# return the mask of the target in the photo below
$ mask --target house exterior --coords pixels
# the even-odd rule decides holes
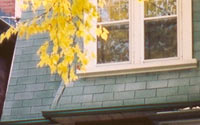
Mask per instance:
[[[138,17],[138,22],[134,22],[135,16],[127,15],[123,13],[121,17],[113,17],[114,22],[107,20],[109,15],[105,15],[105,10],[101,10],[102,14],[99,24],[104,25],[109,29],[113,39],[120,39],[117,37],[123,38],[122,48],[113,50],[115,52],[102,53],[101,48],[106,49],[99,42],[97,49],[98,58],[96,61],[98,64],[128,61],[130,58],[134,58],[135,62],[133,61],[129,64],[112,65],[107,67],[105,66],[94,66],[95,61],[90,64],[88,72],[84,73],[79,73],[80,79],[72,83],[65,88],[62,81],[58,75],[51,75],[48,68],[35,68],[39,60],[36,52],[39,47],[49,36],[45,34],[41,34],[33,36],[28,40],[22,39],[17,39],[8,87],[1,120],[1,124],[65,124],[69,125],[112,124],[140,124],[144,125],[155,124],[167,125],[174,124],[196,124],[200,123],[199,117],[200,111],[197,106],[200,106],[200,69],[198,62],[200,59],[200,1],[198,0],[171,0],[178,4],[171,3],[170,13],[165,13],[165,11],[158,11],[162,13],[152,13],[156,10],[150,10],[150,5],[144,4],[147,10],[142,11],[146,14],[143,18]],[[135,6],[134,1],[128,1],[123,3],[126,7],[137,8],[129,10],[129,14],[137,15],[134,12],[141,12],[139,5]],[[162,42],[156,42],[154,43],[148,42],[143,45],[138,41],[146,41],[157,40],[159,33],[164,36],[158,40],[165,39],[168,44],[164,45],[163,49],[159,50],[163,46]],[[22,20],[31,18],[33,12],[27,11],[22,14]],[[127,38],[137,42],[127,43]],[[152,61],[141,63],[141,62],[148,59]],[[140,22],[140,19],[144,19],[144,24]],[[134,48],[129,45],[139,45]],[[167,34],[161,30],[168,30]],[[138,32],[133,32],[135,27]],[[166,23],[159,21],[164,19]],[[115,58],[109,58],[115,54]],[[137,35],[132,36],[130,32]],[[139,34],[144,33],[143,37]],[[118,42],[113,44],[117,46]],[[179,40],[174,42],[174,39]],[[161,46],[155,47],[159,44]],[[162,7],[161,4],[158,8]],[[173,5],[176,9],[174,10]]]

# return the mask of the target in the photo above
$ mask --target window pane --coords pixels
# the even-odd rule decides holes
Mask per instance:
[[[143,3],[145,4],[144,7],[145,8],[144,11],[145,9],[144,13],[145,17],[156,17],[160,16],[175,15],[176,13],[176,0],[148,0],[150,1]]]
[[[128,0],[105,0],[106,4],[105,3],[104,8],[99,8],[99,10],[100,16],[98,20],[99,22],[114,21],[128,19],[128,6],[129,8]]]
[[[177,56],[177,22],[176,18],[172,18],[170,19],[164,19],[149,21],[145,21],[145,59],[153,59],[160,58],[173,57]]]
[[[109,35],[107,41],[105,41],[100,38],[97,39],[97,62],[98,64],[105,63],[117,62],[128,61],[129,59],[129,42],[128,44],[129,38],[129,34],[128,30],[129,28],[128,24],[116,24],[118,25],[103,26],[109,31]]]

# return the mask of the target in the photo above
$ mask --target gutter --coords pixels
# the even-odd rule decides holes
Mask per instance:
[[[60,123],[56,121],[56,118],[77,118],[80,116],[88,116],[103,115],[107,116],[110,114],[123,114],[130,113],[134,115],[135,114],[143,113],[143,118],[147,118],[153,121],[154,122],[159,122],[177,120],[200,119],[200,109],[192,110],[179,110],[186,107],[191,107],[200,106],[200,101],[192,101],[194,102],[189,102],[169,103],[159,104],[143,105],[123,106],[114,107],[94,108],[83,109],[69,110],[62,110],[46,111],[42,111],[42,116],[43,114],[44,119],[23,120],[13,121],[4,121],[0,122],[1,125],[24,125],[28,124],[33,125],[40,125],[53,124]],[[93,120],[92,118],[91,121]]]
[[[11,121],[6,121],[0,122],[1,125],[28,125],[26,124],[35,125],[44,125],[52,123],[50,120],[44,119],[34,119],[32,120],[25,120]]]
[[[113,107],[97,108],[82,109],[78,110],[68,110],[46,111],[42,111],[43,116],[48,119],[49,118],[56,117],[71,116],[88,115],[98,114],[117,113],[127,112],[144,111],[173,111],[181,108],[190,107],[198,106],[200,105],[200,101],[196,101],[194,102],[173,103],[157,104],[146,105],[142,105],[126,106]]]
[[[53,120],[54,122],[56,118],[69,118],[67,117],[75,118],[81,116],[89,116],[100,115],[119,114],[131,113],[133,114],[145,113],[147,114],[140,117],[148,117],[147,118],[152,120],[153,121],[167,121],[172,120],[183,119],[200,118],[200,111],[199,109],[195,110],[187,110],[185,111],[180,109],[187,107],[193,107],[198,106],[200,105],[200,101],[196,101],[194,102],[186,102],[172,103],[158,104],[144,105],[124,106],[116,107],[96,108],[85,109],[75,110],[68,110],[48,111],[43,111],[42,113],[45,118],[50,120],[55,119]]]

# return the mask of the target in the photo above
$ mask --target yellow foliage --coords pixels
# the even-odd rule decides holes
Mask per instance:
[[[137,0],[140,2],[147,1],[148,2],[150,0]]]
[[[103,7],[105,4],[105,0],[98,0],[98,3],[100,7]]]
[[[37,53],[40,58],[40,60],[37,66],[42,67],[46,66],[50,68],[51,73],[58,73],[65,82],[68,83],[78,78],[76,74],[77,66],[79,70],[85,71],[87,63],[89,62],[87,54],[83,51],[79,45],[82,45],[76,39],[83,39],[85,44],[95,40],[94,36],[92,36],[91,32],[93,27],[92,22],[93,20],[97,20],[98,16],[97,7],[90,2],[92,0],[24,0],[20,7],[24,10],[32,10],[34,15],[32,19],[27,20],[23,22],[19,22],[16,28],[11,27],[7,32],[1,34],[0,39],[0,43],[5,39],[7,39],[13,34],[19,33],[18,34],[19,37],[25,37],[26,39],[35,34],[48,32],[50,41],[43,42],[45,43],[38,49]],[[105,41],[108,36],[108,32],[105,28],[99,27],[96,31],[97,35],[102,37]],[[104,0],[99,0],[99,5],[101,8],[104,4]],[[43,13],[38,14],[38,10],[42,8],[44,10]],[[94,53],[92,56],[95,57]]]

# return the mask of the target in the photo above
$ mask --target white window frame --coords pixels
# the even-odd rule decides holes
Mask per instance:
[[[81,77],[92,77],[107,76],[127,74],[143,73],[152,72],[168,71],[172,70],[189,69],[197,67],[197,60],[192,57],[192,0],[177,0],[177,53],[177,57],[164,58],[160,59],[151,59],[145,60],[144,57],[144,2],[142,3],[135,0],[129,0],[129,57],[131,59],[127,62],[110,63],[102,64],[97,64],[97,59],[90,60],[90,61],[86,69],[86,72],[82,72],[78,71],[78,75]],[[97,52],[97,42],[92,42],[84,46],[84,50],[88,52],[88,53]]]

